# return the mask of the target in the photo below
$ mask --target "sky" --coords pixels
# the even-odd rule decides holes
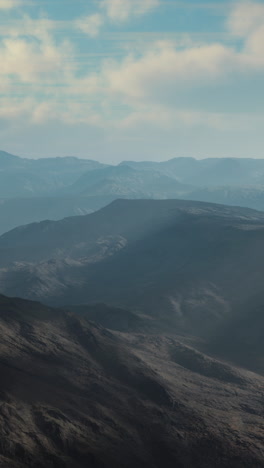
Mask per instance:
[[[152,160],[161,161],[176,157],[245,157],[264,158],[264,1],[140,0],[0,0],[0,149],[26,157],[77,156],[115,164],[123,160]]]

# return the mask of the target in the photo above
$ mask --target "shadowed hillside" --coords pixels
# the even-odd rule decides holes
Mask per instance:
[[[19,299],[9,299],[0,296],[0,328],[2,338],[0,348],[1,383],[0,404],[0,463],[7,468],[54,467],[114,467],[171,468],[175,466],[201,468],[221,467],[246,468],[250,466],[263,467],[263,397],[262,393],[263,379],[253,374],[244,372],[212,359],[196,351],[189,345],[174,339],[129,334],[117,335],[76,316]]]

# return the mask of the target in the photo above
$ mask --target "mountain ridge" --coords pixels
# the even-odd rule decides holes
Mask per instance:
[[[159,162],[138,162],[124,161],[117,165],[105,164],[88,159],[72,157],[42,158],[38,159],[22,158],[0,151],[0,215],[1,223],[0,234],[20,225],[46,219],[55,220],[80,213],[86,210],[94,211],[121,197],[139,199],[185,199],[201,201],[214,201],[222,204],[244,206],[264,211],[264,164],[262,159],[216,158],[198,159],[181,157]]]

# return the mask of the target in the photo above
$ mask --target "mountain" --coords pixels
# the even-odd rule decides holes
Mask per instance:
[[[183,468],[230,468],[263,467],[263,378],[255,374],[240,370],[197,351],[192,344],[181,339],[138,334],[111,332],[71,313],[52,309],[39,304],[0,296],[0,328],[1,332],[0,355],[1,380],[0,399],[0,464],[6,468],[47,468],[83,468],[89,466],[96,468],[171,468],[177,466]]]
[[[114,200],[120,198],[141,199],[184,199],[250,207],[264,211],[264,160],[231,158],[217,159],[174,158],[164,162],[141,162],[125,161],[116,166],[102,164],[92,160],[80,159],[72,157],[33,159],[22,158],[0,151],[0,235],[18,226],[45,220],[58,220],[68,216],[83,214],[102,208]]]
[[[82,160],[74,157],[35,159],[37,160],[17,157],[4,152],[0,152],[0,198],[34,197],[35,196],[52,196],[58,189],[71,184],[81,176],[85,172],[105,166],[95,161],[87,160]]]
[[[13,155],[4,151],[0,151],[0,164],[1,170],[11,168],[22,168],[24,163],[22,158]]]
[[[208,158],[200,160],[194,158],[180,157],[163,162],[138,162],[126,161],[120,164],[137,169],[148,171],[154,170],[161,173],[175,178],[180,182],[184,184],[194,185],[199,187],[202,186],[214,187],[219,186],[234,186],[234,187],[264,185],[264,159],[228,158]]]
[[[212,222],[213,228],[217,221],[225,227],[226,223],[255,222],[262,222],[264,218],[264,213],[244,208],[230,207],[207,203],[177,200],[131,200],[119,199],[98,211],[86,216],[71,217],[58,221],[44,221],[17,228],[1,236],[0,241],[1,264],[5,265],[17,261],[28,261],[34,263],[51,259],[60,259],[71,258],[78,260],[84,257],[90,258],[100,253],[100,259],[107,246],[112,246],[121,242],[121,246],[143,240],[156,233],[161,235],[166,229],[177,225],[181,226],[181,221],[186,222],[186,229],[190,228],[187,223],[197,220],[201,223]]]
[[[84,173],[106,167],[106,166],[95,161],[89,160],[83,160],[73,157],[36,159],[38,160],[22,158],[0,151],[0,218],[1,222],[0,229],[1,234],[21,225],[44,220],[58,220],[64,217],[89,213],[106,205],[115,198],[111,195],[92,197],[75,196],[68,193],[61,196],[58,193],[64,188],[70,186]]]
[[[244,206],[250,208],[259,210],[264,211],[264,186],[254,187],[256,186],[247,187],[243,187],[222,186],[218,187],[204,187],[196,189],[187,194],[184,195],[185,199],[215,203],[225,204],[233,206]]]
[[[137,198],[173,198],[189,192],[191,187],[185,185],[178,182],[173,178],[154,171],[143,171],[129,167],[128,165],[121,165],[117,166],[111,166],[101,169],[88,172],[84,174],[71,186],[66,189],[67,193],[73,193],[88,196],[102,196],[111,195],[116,197]]]
[[[215,159],[211,158],[200,160],[185,157],[183,158],[176,158],[163,162],[140,162],[126,161],[120,164],[134,169],[150,173],[154,171],[174,179],[185,187],[185,190],[172,198],[178,198],[231,205],[242,206],[264,211],[264,159],[256,159],[222,158]]]
[[[44,197],[14,198],[0,198],[0,235],[19,226],[45,220],[59,220],[65,217],[88,214],[110,203],[116,197],[110,196],[104,196],[90,197],[78,196],[50,197]]]
[[[94,303],[96,304],[68,306],[69,309],[79,316],[86,318],[86,319],[111,330],[122,332],[145,333],[154,332],[159,333],[155,321],[151,319],[151,317],[144,315],[140,315],[128,309],[115,307],[102,303]]]
[[[212,336],[218,336],[222,350],[237,341],[236,350],[241,349],[239,364],[264,373],[263,352],[264,316],[262,312],[264,263],[264,213],[248,209],[204,203],[172,200],[117,200],[107,207],[90,215],[65,219],[57,222],[45,222],[14,230],[0,237],[0,249],[1,267],[0,272],[1,292],[58,305],[83,305],[87,303],[105,303],[116,308],[129,309],[154,321],[156,329],[164,332],[191,334],[205,341],[212,353],[215,347],[209,343]],[[252,315],[254,319],[253,338],[258,331],[258,339],[247,340],[246,333]],[[224,357],[238,362],[236,353],[231,350]],[[249,363],[248,354],[255,357]],[[229,335],[224,332],[228,324]]]

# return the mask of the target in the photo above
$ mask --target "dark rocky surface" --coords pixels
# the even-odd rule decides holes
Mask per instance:
[[[160,336],[153,334],[111,332],[78,316],[19,299],[10,299],[0,296],[0,327],[1,331],[0,360],[1,383],[0,388],[0,465],[7,468],[56,467],[114,467],[129,467],[160,468],[165,467],[234,468],[263,467],[264,430],[263,419],[263,377],[234,367],[205,355],[195,349],[195,342],[191,338]]]

